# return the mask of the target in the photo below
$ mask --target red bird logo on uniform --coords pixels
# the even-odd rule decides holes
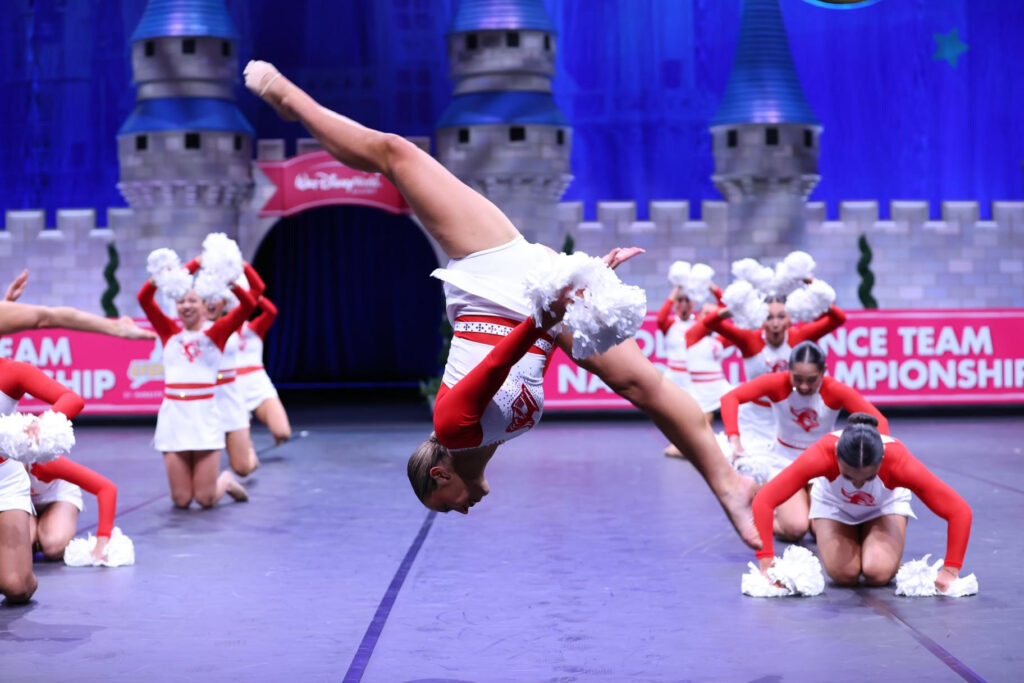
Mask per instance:
[[[789,366],[788,364],[788,360],[784,359],[778,359],[769,363],[771,373],[772,372],[779,372],[788,370]]]
[[[841,492],[850,504],[868,506],[875,506],[875,501],[873,496],[865,491],[857,490],[851,493],[846,491],[845,488],[841,488]]]
[[[817,412],[811,408],[806,408],[802,409],[798,412],[792,407],[790,407],[791,414],[794,416],[794,421],[806,432],[810,432],[811,430],[820,426],[820,423]]]
[[[182,343],[182,350],[185,356],[190,363],[194,362],[201,354],[200,347],[198,341],[194,340]]]
[[[536,400],[529,391],[525,384],[521,384],[521,389],[518,395],[511,405],[511,409],[513,417],[506,430],[509,433],[525,428],[531,428],[536,424],[533,416],[535,412],[539,412],[540,407]]]

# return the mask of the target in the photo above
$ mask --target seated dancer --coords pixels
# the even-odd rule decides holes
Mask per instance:
[[[257,307],[262,311],[256,318],[244,324],[239,332],[238,363],[236,382],[242,394],[246,409],[251,412],[266,425],[277,445],[291,438],[291,428],[287,414],[275,388],[263,365],[264,342],[268,331],[278,313],[277,307],[264,295],[257,300]]]
[[[163,348],[165,395],[158,412],[153,446],[163,453],[173,504],[186,509],[194,500],[205,509],[214,506],[226,493],[239,503],[248,499],[247,492],[230,471],[226,469],[218,475],[221,451],[225,445],[225,434],[214,403],[215,388],[223,350],[231,333],[237,330],[254,309],[256,303],[246,290],[233,283],[230,288],[240,302],[239,306],[208,328],[204,330],[203,302],[193,288],[176,302],[180,325],[166,316],[155,301],[157,286],[153,279],[148,279],[138,294],[140,304],[160,338]],[[187,267],[191,273],[199,268],[199,260],[192,260]]]
[[[68,543],[74,535],[81,504],[80,486],[97,496],[99,513],[96,544],[92,552],[93,557],[102,558],[112,533],[116,506],[117,488],[113,483],[90,469],[62,456],[48,462],[31,464],[28,472],[22,463],[0,455],[0,591],[11,604],[28,602],[38,585],[32,570],[32,546],[38,543],[47,559],[60,559]],[[0,414],[9,415],[16,411],[18,401],[27,393],[52,405],[52,410],[72,419],[83,409],[84,403],[80,397],[32,365],[0,358]],[[38,523],[33,516],[33,502],[30,489],[38,483],[43,486],[64,483],[68,486],[53,496],[44,496],[41,500],[47,507],[38,508]]]
[[[944,564],[937,577],[936,588],[944,593],[959,576],[968,542],[972,520],[971,508],[954,490],[929,471],[900,441],[879,433],[875,416],[856,412],[851,415],[847,429],[825,435],[760,490],[754,500],[754,518],[765,544],[756,554],[763,574],[772,565],[774,554],[771,531],[773,510],[812,482],[810,515],[824,569],[836,584],[842,586],[856,586],[862,574],[867,585],[880,586],[890,582],[900,567],[908,518],[913,515],[910,505],[911,492],[919,496],[928,508],[948,522],[947,547]]]
[[[803,341],[815,341],[841,326],[846,320],[845,313],[833,305],[817,320],[793,326],[785,307],[785,297],[773,295],[767,298],[768,316],[761,330],[742,329],[728,320],[730,314],[728,308],[720,308],[702,319],[708,329],[718,333],[737,347],[742,355],[746,382],[768,373],[787,370],[787,359],[793,347]],[[745,405],[741,412],[740,418],[746,431],[766,439],[774,439],[774,424],[770,407],[763,402],[755,402]]]
[[[238,369],[240,364],[238,357],[241,344],[241,328],[230,334],[222,352],[221,366],[218,370],[215,402],[225,436],[226,449],[230,468],[240,476],[248,476],[260,465],[251,440],[249,413],[240,387],[236,382]],[[229,309],[237,306],[237,302],[226,287],[223,291],[207,299],[205,311],[207,328],[225,315]],[[243,263],[243,271],[249,286],[249,293],[253,300],[258,300],[265,289],[265,284],[249,263]]]
[[[525,348],[522,364],[533,365],[544,342],[537,329],[521,324],[528,316],[521,279],[550,250],[527,242],[496,206],[454,177],[442,165],[403,137],[372,130],[324,108],[266,62],[250,62],[245,71],[246,86],[273,106],[285,119],[299,119],[331,155],[351,168],[383,174],[398,188],[420,221],[452,261],[444,272],[449,317],[482,315],[506,318],[507,324],[486,323],[478,327],[469,317],[464,332],[494,344],[496,335],[512,339],[490,363],[504,364]],[[662,376],[631,338],[601,354],[575,361],[601,378],[612,389],[648,414],[662,431],[697,466],[746,544],[760,547],[747,508],[756,484],[735,472],[721,456],[713,435],[694,401]],[[410,459],[409,472],[417,496],[431,509],[464,512],[489,491],[483,470],[498,444],[492,442],[471,449],[450,451],[438,439],[447,439],[457,449],[475,441],[478,426],[467,426],[473,437],[454,434],[447,424],[439,433],[425,442]],[[485,354],[469,346],[468,338],[464,354],[454,342],[445,373],[449,382],[468,376]],[[523,392],[515,409],[521,419],[508,426],[532,424],[539,409]],[[636,252],[625,250],[608,255],[611,267]],[[571,352],[571,334],[559,334],[555,343]],[[488,440],[493,438],[485,414],[481,429]]]
[[[825,352],[812,341],[804,341],[797,345],[790,354],[788,371],[763,375],[734,389],[722,397],[722,419],[740,471],[751,471],[755,478],[763,481],[770,478],[823,436],[832,430],[840,410],[868,413],[875,417],[883,433],[888,434],[888,423],[879,411],[852,388],[825,374]],[[745,453],[738,416],[740,404],[764,400],[770,405],[776,428],[776,439],[771,445],[771,453]],[[810,501],[807,491],[800,490],[776,508],[775,532],[781,539],[793,542],[800,540],[809,528],[808,514]]]

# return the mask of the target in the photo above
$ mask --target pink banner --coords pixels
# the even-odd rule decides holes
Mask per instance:
[[[361,172],[343,165],[324,151],[317,151],[282,161],[261,161],[255,162],[278,189],[262,209],[260,216],[289,216],[307,209],[320,206],[344,204],[364,205],[398,214],[409,213],[410,209],[399,192],[390,181],[380,174]]]
[[[1024,352],[1019,341],[1024,337],[1024,310],[987,310],[848,311],[846,324],[820,341],[828,353],[829,374],[848,384],[878,405],[920,405],[993,403],[1008,404],[1024,402]],[[545,410],[618,410],[631,408],[630,404],[607,389],[600,379],[573,364],[561,351],[556,351],[545,376]],[[656,326],[656,313],[649,313],[636,339],[643,352],[660,370],[665,370],[664,338]],[[734,351],[722,361],[726,377],[734,385],[744,380],[742,361]]]
[[[95,334],[61,330],[39,330],[0,337],[0,357],[31,363],[77,393],[85,400],[84,414],[132,415],[156,413],[163,398],[163,371],[159,341],[127,340]],[[19,410],[38,413],[47,406],[43,402],[26,397],[19,403]],[[141,327],[150,327],[145,320],[137,320]]]

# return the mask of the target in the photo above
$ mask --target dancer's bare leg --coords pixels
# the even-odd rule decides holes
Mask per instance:
[[[43,510],[39,511],[35,539],[46,559],[52,561],[59,560],[63,558],[65,548],[74,536],[77,526],[79,511],[73,504],[65,501],[57,501],[47,505]]]
[[[459,180],[433,158],[400,136],[371,129],[321,106],[311,97],[265,62],[250,62],[245,71],[247,87],[280,111],[297,118],[331,155],[346,165],[359,170],[384,174],[397,187],[425,228],[451,258],[461,258],[471,253],[503,245],[519,236],[518,230],[494,204]]]
[[[7,604],[24,604],[30,600],[37,587],[38,583],[33,571],[32,562],[30,515],[22,510],[7,510],[0,513],[0,593],[5,597]]]
[[[287,414],[279,398],[267,398],[253,411],[257,418],[266,425],[273,436],[276,445],[286,441],[291,438],[292,432]]]
[[[737,532],[746,544],[756,549],[762,546],[753,522],[750,504],[758,487],[754,481],[737,473],[724,457],[697,403],[687,394],[666,378],[646,359],[634,340],[630,339],[602,354],[575,362],[585,369],[596,374],[615,392],[646,413],[660,430],[693,464],[715,494]],[[558,337],[559,346],[571,357],[572,335],[563,334]]]
[[[236,502],[243,502],[249,499],[245,489],[229,469],[219,473],[220,461],[220,449],[215,451],[195,451],[192,472],[192,485],[195,495],[195,501],[205,508],[213,507],[226,494],[230,495]]]
[[[166,471],[172,500],[175,506],[181,508],[188,508],[192,501],[194,496],[192,484],[192,457],[190,452],[164,452]]]
[[[225,433],[226,447],[230,468],[240,476],[246,477],[259,467],[259,460],[253,447],[249,428],[244,428]]]

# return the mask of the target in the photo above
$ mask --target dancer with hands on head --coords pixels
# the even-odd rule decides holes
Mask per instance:
[[[851,415],[846,429],[825,435],[760,490],[754,500],[754,517],[765,545],[756,553],[763,575],[772,565],[774,553],[771,534],[773,510],[812,482],[810,516],[824,570],[838,586],[854,586],[863,575],[866,585],[879,586],[890,583],[899,568],[905,542],[907,521],[913,514],[910,505],[911,493],[916,494],[930,510],[948,522],[946,558],[935,582],[938,592],[947,592],[960,575],[972,522],[971,508],[955,491],[932,473],[900,441],[879,432],[877,419],[874,415],[856,413]]]
[[[248,494],[229,469],[218,474],[221,450],[225,447],[225,434],[214,403],[215,389],[224,346],[232,332],[239,328],[254,309],[255,301],[246,290],[227,278],[205,287],[215,293],[229,281],[231,291],[241,302],[231,313],[204,330],[204,303],[196,289],[201,284],[199,278],[193,283],[192,274],[201,266],[199,258],[190,262],[187,269],[181,269],[176,254],[163,248],[150,254],[149,267],[153,277],[144,284],[138,295],[139,302],[162,342],[165,394],[158,413],[154,447],[163,453],[172,499],[176,507],[187,508],[193,500],[206,508],[214,506],[226,493],[239,502],[247,500]],[[166,316],[155,301],[159,281],[168,295],[175,299],[180,324]]]
[[[554,254],[544,246],[528,243],[495,205],[462,183],[434,159],[402,137],[373,130],[323,107],[266,62],[250,62],[245,69],[246,86],[274,107],[285,119],[301,121],[331,155],[353,169],[384,174],[398,189],[428,232],[452,260],[438,276],[444,280],[449,318],[455,322],[457,345],[454,340],[443,380],[456,399],[439,395],[442,427],[416,450],[407,467],[418,498],[431,509],[467,512],[489,489],[483,471],[499,439],[492,430],[502,428],[505,439],[532,426],[539,417],[541,400],[534,392],[535,373],[542,369],[550,342],[544,339],[544,325],[556,323],[564,305],[567,320],[577,311],[601,306],[597,292],[588,286],[567,290],[566,297],[550,296],[545,315],[534,316],[523,276],[539,269],[558,270]],[[695,402],[669,381],[645,358],[634,340],[628,339],[595,355],[573,354],[573,333],[550,335],[582,367],[598,375],[612,389],[646,412],[680,450],[688,454],[713,490],[741,537],[752,547],[760,547],[747,509],[756,485],[735,472],[721,456],[713,436]],[[458,400],[458,383],[470,379],[466,394],[481,396],[499,384],[499,390],[478,419],[479,402]],[[612,268],[633,254],[633,250],[614,251],[605,258]],[[461,418],[446,417],[450,406]],[[595,270],[589,271],[596,279],[603,277]],[[485,368],[470,376],[482,362]],[[509,373],[498,383],[506,366]]]

